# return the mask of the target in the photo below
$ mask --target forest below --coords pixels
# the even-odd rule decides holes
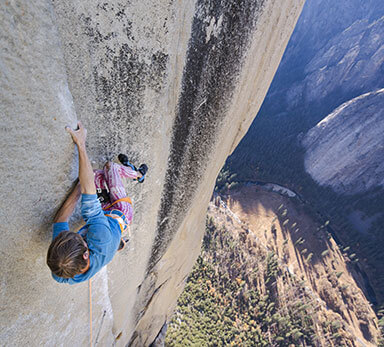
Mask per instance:
[[[306,278],[296,276],[289,272],[274,249],[265,247],[255,235],[243,228],[238,228],[220,220],[215,214],[209,213],[201,254],[188,279],[184,290],[178,301],[176,311],[169,325],[165,343],[166,346],[297,346],[355,346],[355,336],[340,315],[326,310],[308,289]],[[313,253],[304,254],[304,261],[308,267],[312,261]],[[338,283],[339,291],[347,293],[349,285]],[[332,302],[332,288],[326,295],[331,299],[328,303],[337,308],[336,302]],[[342,272],[330,274],[336,283]],[[302,238],[298,238],[295,247],[301,247]],[[327,257],[329,251],[324,251],[321,256]],[[363,303],[360,315],[365,316]],[[378,322],[384,328],[384,318]],[[282,208],[280,212],[284,217],[285,213]],[[360,300],[354,297],[355,302]]]

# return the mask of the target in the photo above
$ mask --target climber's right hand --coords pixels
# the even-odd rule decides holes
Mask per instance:
[[[83,126],[81,122],[78,122],[77,124],[78,128],[75,130],[68,126],[65,127],[66,131],[70,133],[75,144],[79,147],[85,147],[87,132],[87,131]]]

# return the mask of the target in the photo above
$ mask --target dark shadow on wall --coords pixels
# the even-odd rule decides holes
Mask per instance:
[[[227,106],[231,99],[241,67],[243,58],[246,51],[250,35],[254,29],[260,10],[264,4],[264,0],[255,1],[251,0],[236,2],[228,0],[216,1],[205,1],[201,0],[197,2],[187,56],[187,61],[183,77],[181,95],[179,101],[176,119],[174,125],[166,178],[157,225],[156,237],[148,267],[148,272],[152,269],[164,253],[186,214],[197,187],[207,165],[206,161],[216,140],[216,135],[223,119],[225,118]],[[208,26],[217,26],[210,36],[208,32]]]

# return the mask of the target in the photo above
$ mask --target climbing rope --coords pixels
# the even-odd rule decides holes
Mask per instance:
[[[112,202],[111,204],[103,208],[104,211],[108,209],[117,203],[120,202],[124,201],[130,203],[132,206],[132,200],[128,197],[125,197],[121,198]]]
[[[89,318],[90,324],[89,322],[90,334],[90,347],[92,347],[93,343],[92,344],[93,339],[92,330],[92,281],[90,278],[88,282],[89,284]],[[123,201],[129,202],[131,204],[133,203],[129,197],[124,197],[113,202],[108,206],[103,209],[104,210],[105,210],[111,207],[117,203]],[[124,230],[123,226],[122,226],[119,221],[119,225],[122,233]],[[109,215],[107,215],[113,218],[117,218],[115,216]]]
[[[92,343],[93,339],[92,334],[92,281],[93,280],[89,279],[89,309],[90,327],[90,346],[92,347]]]

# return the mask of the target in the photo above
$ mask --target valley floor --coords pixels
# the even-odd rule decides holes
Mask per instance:
[[[267,191],[257,186],[244,186],[234,189],[225,197],[215,196],[209,207],[207,229],[201,256],[188,280],[169,328],[166,346],[177,346],[195,344],[205,346],[221,345],[280,346],[294,345],[339,346],[376,346],[379,333],[377,318],[359,285],[363,281],[354,270],[354,261],[347,251],[340,250],[327,230],[326,225],[318,223],[301,202],[278,193]]]

